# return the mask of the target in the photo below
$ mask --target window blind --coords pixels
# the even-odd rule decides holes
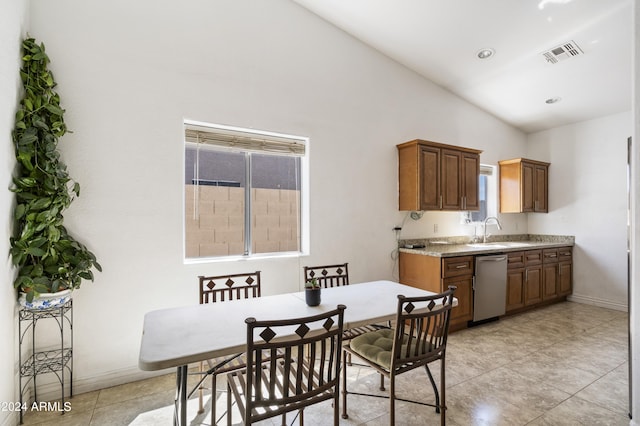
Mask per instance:
[[[254,134],[224,129],[205,128],[199,128],[195,126],[185,126],[185,138],[186,142],[197,144],[203,144],[235,150],[280,154],[280,155],[305,156],[305,145],[304,140],[291,137],[287,137],[263,134]]]

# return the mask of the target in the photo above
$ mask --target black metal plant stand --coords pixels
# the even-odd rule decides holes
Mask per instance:
[[[72,354],[73,348],[73,318],[72,299],[60,306],[46,309],[32,309],[22,308],[19,313],[19,337],[20,393],[20,424],[22,424],[25,405],[24,394],[30,382],[33,382],[33,390],[34,402],[38,403],[37,388],[37,376],[41,374],[52,373],[57,377],[61,387],[61,402],[57,408],[63,415],[65,411],[65,372],[68,372],[69,398],[73,397],[73,358]],[[60,334],[60,345],[59,349],[36,351],[36,327],[38,320],[53,319],[57,322]],[[27,359],[23,361],[22,347],[27,334],[31,334],[31,349]]]

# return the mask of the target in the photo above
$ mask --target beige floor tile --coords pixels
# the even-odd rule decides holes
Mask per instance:
[[[577,397],[572,397],[553,409],[545,413],[534,421],[529,424],[532,426],[575,426],[593,425],[606,426],[625,426],[629,425],[629,420],[627,416],[620,415],[587,401]]]
[[[45,415],[41,415],[25,418],[24,424],[27,425],[50,426],[86,426],[90,424],[93,413],[92,411],[84,411],[82,412],[69,412],[62,415],[58,413],[42,413]]]
[[[447,423],[451,426],[485,425],[534,426],[593,425],[628,425],[628,335],[627,331],[628,317],[626,313],[571,302],[567,302],[520,314],[451,334],[447,351],[446,374]],[[25,415],[25,425],[113,426],[124,425],[147,426],[172,423],[175,373],[153,378],[76,396],[72,400],[72,411],[61,416],[57,413],[32,412]],[[339,420],[342,426],[376,426],[389,424],[389,400],[349,394],[348,405],[349,418]],[[397,377],[398,396],[435,403],[433,390],[424,369],[417,369]],[[439,425],[439,417],[433,408],[398,401],[396,425]],[[379,391],[380,376],[370,368],[354,365],[347,368],[348,386],[350,390],[387,395],[387,391]],[[210,388],[204,394],[205,412],[197,415],[197,392],[188,403],[188,422],[190,426],[210,425],[211,399]],[[305,425],[322,426],[330,424],[333,410],[329,401],[305,409]],[[217,386],[216,401],[220,424],[225,424],[226,396],[226,382],[224,376],[219,376]],[[434,378],[439,386],[440,366],[437,362],[430,364]],[[280,417],[260,422],[262,426],[280,425]],[[241,425],[240,416],[234,406],[233,425]],[[189,379],[190,389],[199,377],[191,375]],[[286,416],[290,424],[297,413]]]
[[[167,390],[132,399],[128,399],[124,401],[108,405],[104,405],[96,408],[90,426],[115,426],[135,424],[139,425],[166,424],[170,424],[172,418],[173,408],[173,402],[175,394],[173,390],[165,391]],[[152,418],[154,422],[158,419],[157,413],[163,414],[164,421],[157,423],[149,422],[142,419]]]
[[[97,408],[139,398],[143,396],[170,390],[174,390],[176,382],[175,374],[169,374],[147,379],[133,382],[104,389],[100,391],[96,405]]]
[[[628,374],[628,362],[619,367],[594,382],[576,394],[577,397],[593,403],[623,416],[629,413]]]
[[[68,419],[82,413],[92,413],[95,407],[99,391],[95,391],[77,395],[71,398],[65,399],[65,402],[69,404],[69,410],[63,416],[58,412],[54,412],[43,410],[29,410],[24,413],[23,421],[24,425],[39,424],[45,421],[60,421],[63,419]],[[63,407],[59,400],[53,402],[61,407]],[[78,416],[80,419],[82,416]]]

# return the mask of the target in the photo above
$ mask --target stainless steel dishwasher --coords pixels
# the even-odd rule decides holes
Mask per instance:
[[[473,286],[474,294],[474,309],[473,322],[477,322],[490,319],[505,314],[506,298],[507,262],[507,254],[493,254],[491,255],[477,255],[475,261],[475,274]]]

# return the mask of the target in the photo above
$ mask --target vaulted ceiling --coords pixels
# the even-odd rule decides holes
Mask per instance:
[[[630,110],[632,105],[632,78],[633,0],[293,0],[322,18],[400,63],[474,104],[528,133]],[[481,60],[477,54],[483,49],[491,49],[494,55]]]

